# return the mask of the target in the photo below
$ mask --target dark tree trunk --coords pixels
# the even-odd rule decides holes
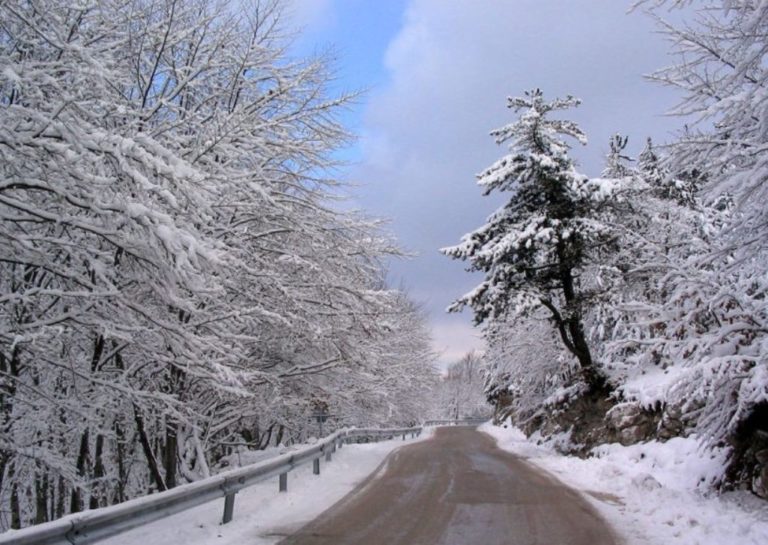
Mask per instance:
[[[20,369],[19,352],[19,348],[15,346],[8,358],[3,352],[0,352],[0,372],[4,375],[10,375],[11,380],[5,382],[0,388],[0,432],[7,437],[12,437],[12,429],[11,422],[13,407],[12,402],[16,392],[16,383],[14,379],[19,376]],[[9,465],[12,459],[12,455],[10,451],[0,450],[0,490],[4,489],[2,488],[7,467],[9,470],[9,478],[11,472]]]
[[[77,475],[83,480],[85,480],[87,467],[90,461],[89,440],[89,431],[87,428],[81,435],[79,451],[76,468],[77,468]],[[83,491],[79,486],[75,485],[72,490],[70,502],[70,513],[76,513],[82,511],[84,507],[83,495]]]
[[[178,471],[178,422],[169,419],[166,423],[165,435],[165,439],[162,450],[163,454],[163,464],[165,472],[165,481],[168,489],[175,487],[177,483],[176,478]],[[171,366],[169,372],[167,387],[168,393],[174,395],[181,401],[183,401],[186,387],[186,376],[183,370],[175,366]],[[189,314],[181,312],[180,317],[181,321],[185,323],[189,320]]]
[[[566,348],[578,359],[582,377],[592,393],[604,390],[606,386],[605,376],[597,369],[592,357],[583,326],[581,303],[577,297],[569,250],[565,247],[565,243],[561,242],[557,246],[557,253],[559,264],[559,281],[566,307],[564,312],[560,312],[552,302],[547,300],[542,302],[550,311]]]
[[[284,426],[280,425],[278,429],[278,432],[275,440],[277,445],[279,445],[282,443],[284,432]]]
[[[260,437],[259,442],[258,449],[261,450],[266,449],[270,444],[275,425],[273,422],[269,427],[267,431]]]
[[[122,427],[119,422],[116,421],[114,425],[116,458],[118,473],[117,485],[114,498],[113,503],[119,503],[125,501],[125,487],[127,483],[127,476],[125,458],[125,447],[126,449],[125,436]]]
[[[103,480],[106,474],[106,472],[103,461],[104,435],[98,434],[96,441],[94,460],[94,468],[93,473],[94,483],[91,490],[91,494],[89,504],[89,509],[96,509],[105,505],[104,498],[105,484]]]
[[[10,454],[8,451],[0,450],[0,491],[3,490],[4,479],[5,475],[6,469],[10,460]]]
[[[44,472],[41,476],[38,472],[36,475],[35,488],[36,503],[35,524],[39,524],[48,521],[48,501],[49,483],[48,474]]]
[[[165,482],[168,489],[176,487],[176,477],[178,466],[178,428],[176,422],[168,422],[166,425],[166,433],[163,458],[165,474]]]
[[[64,478],[60,475],[58,482],[58,491],[56,503],[55,514],[54,520],[63,517],[65,513],[65,500],[67,493],[67,487]]]
[[[9,480],[11,483],[10,506],[11,516],[11,529],[21,529],[21,519],[20,504],[18,494],[18,486],[15,480],[15,469],[12,462],[8,470],[9,476]]]
[[[134,403],[133,407],[135,424],[141,445],[146,458],[150,474],[159,491],[164,491],[168,489],[160,469],[145,429],[144,420],[137,406]]]

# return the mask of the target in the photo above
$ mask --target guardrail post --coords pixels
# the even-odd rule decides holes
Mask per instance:
[[[402,439],[404,442],[406,439],[406,435],[408,434],[404,433],[403,432]]]
[[[327,446],[324,448],[325,452],[325,458],[326,462],[328,462],[332,461],[332,449]]]
[[[288,478],[288,472],[279,474],[279,491],[282,492],[286,492],[287,490]]]
[[[222,521],[222,524],[226,524],[230,522],[233,517],[235,498],[236,493],[228,493],[225,497],[224,510]]]
[[[316,457],[313,461],[313,474],[318,475],[320,474],[320,459]]]

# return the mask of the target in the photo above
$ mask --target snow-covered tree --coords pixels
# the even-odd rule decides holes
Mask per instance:
[[[484,392],[484,374],[485,364],[481,355],[473,351],[467,353],[459,360],[449,365],[437,388],[438,402],[438,410],[437,414],[439,418],[457,419],[479,417],[485,417],[490,413],[490,408]]]
[[[766,63],[768,36],[768,7],[764,3],[745,0],[704,0],[695,4],[695,16],[690,24],[673,25],[656,18],[673,45],[673,52],[680,61],[651,75],[653,80],[680,90],[685,97],[673,113],[686,117],[686,131],[675,145],[669,161],[678,168],[706,169],[708,178],[703,188],[710,201],[724,194],[731,195],[737,207],[732,220],[747,236],[738,236],[732,242],[734,246],[764,245],[768,232],[764,208],[758,204],[765,200],[768,189],[765,173],[768,168],[768,155],[765,150],[766,119],[762,114],[767,107],[768,67]],[[682,5],[682,2],[652,2],[656,4]]]
[[[484,379],[486,396],[495,406],[495,418],[499,423],[511,416],[517,424],[524,428],[534,416],[550,409],[548,403],[561,389],[570,385],[574,374],[578,374],[578,367],[559,342],[547,319],[545,311],[523,320],[508,321],[494,321],[484,328],[484,338],[487,347],[484,357]]]
[[[674,112],[686,118],[686,129],[672,146],[665,167],[675,172],[685,172],[699,188],[702,201],[723,212],[707,248],[691,256],[667,282],[668,305],[663,319],[675,328],[664,346],[684,369],[671,392],[699,422],[699,431],[713,443],[728,441],[735,445],[734,467],[758,467],[754,453],[767,445],[758,433],[766,427],[759,423],[768,405],[765,347],[766,315],[764,274],[768,233],[764,203],[768,189],[768,144],[765,112],[768,105],[768,6],[763,2],[732,0],[704,0],[698,3],[659,0],[640,3],[653,8],[663,5],[675,7],[691,6],[693,15],[691,22],[677,25],[656,18],[673,45],[678,62],[653,74],[652,79],[680,90],[684,97]],[[736,479],[757,487],[757,476],[741,476]]]
[[[577,172],[563,137],[571,137],[585,145],[586,137],[574,122],[548,118],[553,112],[577,106],[580,102],[572,97],[545,102],[542,91],[535,89],[521,98],[509,98],[509,107],[516,111],[525,110],[519,119],[491,133],[499,144],[509,142],[510,152],[478,176],[478,184],[486,195],[494,191],[511,193],[509,201],[489,217],[485,225],[463,237],[459,245],[441,250],[448,256],[469,261],[469,270],[485,272],[485,280],[451,306],[454,311],[470,306],[475,314],[475,322],[481,323],[490,318],[511,320],[516,315],[524,316],[541,307],[546,309],[563,343],[579,362],[581,378],[591,391],[605,388],[604,376],[593,356],[585,334],[583,318],[592,295],[580,278],[590,259],[590,255],[611,242],[612,236],[609,228],[597,219],[596,210],[599,203],[606,195],[602,186],[590,183],[587,177]]]
[[[413,420],[420,407],[405,398],[414,386],[433,378],[423,318],[382,282],[382,258],[398,251],[376,221],[334,207],[333,152],[348,138],[336,115],[350,97],[329,95],[327,66],[323,59],[287,59],[278,2],[91,0],[74,5],[58,2],[9,0],[0,6],[0,387],[0,527],[18,527],[109,504],[205,476],[218,458],[242,443],[257,448],[306,436],[307,411],[325,388],[348,405],[345,411],[363,413],[367,398],[333,390],[339,388],[374,391],[380,419]],[[383,371],[400,367],[400,380],[380,380]]]
[[[630,174],[630,169],[627,164],[632,160],[629,156],[625,155],[625,151],[628,141],[628,137],[616,134],[611,137],[609,144],[610,151],[606,157],[606,166],[602,173],[602,177],[607,178],[622,178]]]
[[[690,184],[674,176],[661,165],[661,161],[649,139],[639,157],[637,168],[629,166],[627,157],[620,161],[616,150],[625,148],[627,139],[620,139],[621,146],[614,147],[606,160],[604,175],[616,176],[609,182],[616,188],[612,205],[603,210],[603,220],[610,223],[617,236],[615,251],[600,265],[598,283],[610,287],[589,314],[590,332],[611,380],[624,400],[637,401],[649,410],[668,401],[659,388],[654,394],[642,390],[641,383],[655,381],[658,386],[659,378],[677,360],[654,344],[666,342],[670,338],[672,326],[660,316],[661,310],[669,301],[669,279],[690,267],[691,256],[699,255],[709,247],[711,235],[716,228],[718,214],[693,200]]]

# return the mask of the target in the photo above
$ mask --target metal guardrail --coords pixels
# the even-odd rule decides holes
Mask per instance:
[[[177,488],[128,501],[112,506],[67,516],[57,520],[0,535],[0,545],[81,545],[95,542],[222,497],[225,501],[222,523],[227,523],[233,519],[235,495],[242,489],[275,476],[279,476],[279,491],[287,490],[287,476],[289,471],[312,460],[314,474],[320,474],[320,458],[331,461],[333,453],[345,443],[352,440],[402,437],[404,441],[408,435],[415,437],[421,434],[422,427],[392,429],[362,429],[340,430],[313,445],[260,462],[236,469]]]
[[[485,418],[479,417],[477,418],[455,419],[435,420],[431,420],[423,422],[423,427],[446,426],[460,426],[464,425],[469,426],[473,426],[482,424],[490,420],[490,417]]]

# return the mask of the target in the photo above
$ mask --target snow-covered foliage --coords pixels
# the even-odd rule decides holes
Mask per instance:
[[[692,354],[689,343],[697,327],[695,318],[678,316],[677,304],[689,297],[675,293],[681,276],[690,278],[696,257],[707,252],[725,217],[720,211],[703,206],[695,200],[693,181],[675,175],[663,167],[650,140],[639,157],[637,168],[629,165],[629,157],[621,165],[609,154],[607,173],[623,175],[616,182],[623,190],[613,209],[605,212],[619,235],[616,252],[609,256],[601,268],[600,283],[612,286],[601,303],[592,309],[589,318],[591,338],[599,349],[598,353],[621,401],[632,401],[648,411],[662,410],[669,406],[689,413],[680,406],[699,403],[689,395],[680,397],[672,391],[682,378],[682,371],[677,367],[687,361],[697,365],[701,356]]]
[[[727,212],[705,246],[696,245],[676,262],[676,269],[664,277],[666,307],[655,315],[668,330],[656,350],[666,352],[680,368],[670,386],[669,396],[684,401],[684,406],[696,413],[701,433],[714,442],[733,436],[757,409],[768,404],[768,369],[766,361],[766,327],[765,280],[767,235],[765,209],[768,169],[768,127],[766,119],[768,76],[768,5],[762,2],[712,0],[699,3],[694,22],[677,27],[659,20],[681,62],[653,74],[652,79],[682,90],[684,98],[675,113],[686,117],[689,124],[664,163],[668,168],[696,174],[702,200]]]
[[[609,226],[599,219],[597,212],[604,201],[611,198],[612,188],[608,184],[594,183],[576,170],[564,137],[570,137],[586,145],[586,137],[574,122],[549,119],[552,112],[577,106],[580,101],[572,97],[547,102],[538,88],[521,97],[509,99],[509,107],[516,111],[524,110],[519,119],[491,133],[499,144],[509,142],[510,153],[478,175],[478,183],[486,195],[494,191],[510,193],[509,201],[489,217],[486,224],[463,237],[459,245],[441,250],[448,256],[470,262],[469,270],[485,272],[485,279],[476,288],[459,299],[449,310],[460,310],[467,305],[474,310],[476,323],[500,319],[511,321],[545,308],[564,344],[579,362],[582,380],[593,390],[602,388],[604,380],[594,361],[584,332],[583,317],[593,295],[580,284],[579,278],[594,249],[610,244],[613,236]]]
[[[627,138],[613,136],[602,177],[580,182],[583,194],[591,195],[590,225],[600,225],[593,240],[608,242],[583,244],[577,285],[582,292],[580,315],[594,360],[607,380],[621,414],[630,415],[632,405],[642,412],[623,419],[648,418],[648,429],[663,437],[694,433],[709,445],[731,445],[731,465],[724,481],[743,484],[762,496],[768,496],[768,469],[766,465],[768,389],[766,274],[768,232],[764,206],[768,177],[767,97],[768,4],[761,2],[709,0],[698,2],[640,2],[646,6],[696,7],[696,21],[679,28],[659,20],[681,62],[652,75],[652,79],[682,89],[686,96],[676,112],[690,121],[678,141],[659,152],[649,140],[635,164],[626,152]],[[558,360],[551,356],[529,369],[517,360],[517,350],[505,355],[505,347],[529,327],[513,313],[506,315],[480,307],[481,318],[492,318],[485,330],[491,367],[489,394],[514,392],[510,406],[523,418],[550,402],[567,399],[567,388],[550,381]],[[487,226],[466,237],[461,245],[449,250],[453,255],[471,260],[474,268],[494,272],[484,284],[459,302],[475,306],[506,297],[506,306],[493,302],[507,312],[521,302],[515,290],[505,291],[505,286],[534,282],[548,261],[530,261],[527,277],[518,276],[519,246],[526,250],[540,246],[544,223],[524,225],[532,243],[517,244],[522,235],[515,233],[511,245],[501,246],[497,211]],[[503,159],[484,174],[491,187],[501,187],[506,175],[517,181],[515,155]],[[522,122],[499,134],[507,138],[526,123]],[[539,390],[517,390],[517,384],[539,384]],[[549,342],[535,340],[543,354]],[[524,175],[515,195],[522,195]],[[492,260],[504,255],[502,267]],[[580,201],[567,203],[575,211]],[[514,248],[510,255],[496,250]]]
[[[709,445],[721,445],[736,438],[766,399],[765,359],[763,355],[764,308],[755,272],[766,259],[762,251],[753,254],[747,266],[733,267],[733,252],[722,251],[721,243],[729,237],[734,212],[729,199],[719,199],[714,206],[705,206],[696,196],[702,176],[692,176],[688,165],[675,172],[671,161],[662,159],[649,140],[635,167],[623,151],[628,141],[620,137],[613,137],[604,177],[591,182],[611,189],[612,198],[600,209],[600,217],[617,237],[611,251],[596,254],[582,277],[602,290],[584,316],[596,357],[623,410],[631,403],[657,420],[657,431],[663,438],[675,433],[696,433]],[[530,356],[530,352],[545,354],[549,345],[522,323],[497,321],[486,329],[489,359],[494,362],[488,393],[505,389],[509,396],[507,411],[521,423],[550,404],[560,405],[569,399],[563,383],[557,383],[557,351],[543,359]],[[516,350],[506,353],[505,346],[526,346],[516,337],[522,334],[536,346],[526,354]],[[524,366],[524,360],[537,362],[533,367]]]
[[[483,331],[487,347],[485,355],[485,391],[488,398],[496,407],[495,421],[501,422],[513,414],[517,422],[524,423],[546,406],[553,394],[571,385],[578,370],[574,360],[560,344],[546,316],[535,316],[514,322],[496,321],[489,323]]]
[[[423,317],[402,294],[384,287],[381,259],[398,251],[376,222],[357,213],[336,211],[331,153],[348,139],[335,115],[350,97],[329,97],[325,87],[329,77],[323,59],[295,60],[285,57],[278,2],[91,0],[76,3],[9,1],[0,4],[0,450],[0,527],[19,527],[83,509],[106,505],[208,475],[208,464],[243,442],[257,448],[306,436],[312,411],[327,406],[337,422],[412,422],[420,410],[414,389],[435,379]]]
[[[726,194],[733,196],[737,212],[732,219],[734,227],[741,231],[732,243],[736,246],[764,245],[767,234],[765,208],[761,205],[768,197],[766,138],[768,120],[765,115],[768,104],[768,66],[766,62],[768,37],[768,7],[765,3],[746,0],[704,0],[697,3],[694,20],[685,25],[676,26],[666,23],[659,17],[659,23],[673,45],[673,50],[680,62],[654,73],[651,79],[681,90],[685,97],[674,113],[686,117],[687,129],[674,147],[669,161],[677,165],[697,168],[706,172],[708,179],[704,186],[705,194],[713,199]],[[739,234],[752,234],[745,238]]]
[[[626,152],[627,137],[613,136],[602,177],[581,184],[603,197],[593,215],[612,237],[610,244],[592,248],[587,266],[580,268],[581,288],[594,291],[581,313],[594,358],[609,383],[616,408],[606,416],[619,426],[630,423],[632,430],[619,430],[620,440],[695,434],[709,446],[730,446],[729,469],[716,480],[749,487],[758,494],[768,498],[768,423],[768,384],[766,280],[768,225],[764,203],[768,194],[768,3],[736,0],[644,0],[636,4],[649,9],[667,35],[679,62],[652,75],[651,79],[683,90],[683,99],[675,113],[685,117],[687,125],[677,141],[658,151],[649,140],[635,163]],[[530,325],[504,316],[485,328],[490,365],[489,394],[510,393],[509,407],[519,422],[553,400],[563,399],[564,387],[551,381],[556,359],[554,353],[530,368],[517,361],[527,356],[505,346],[526,346],[517,339]],[[687,24],[675,25],[664,22],[662,8],[684,8],[695,17]],[[472,234],[452,252],[470,257],[473,246],[486,241]],[[549,345],[532,334],[528,336],[543,354]],[[506,168],[511,159],[503,159],[494,170]],[[520,390],[518,384],[539,386]]]
[[[474,351],[466,354],[459,360],[449,366],[437,386],[435,418],[443,419],[484,418],[488,416],[491,410],[484,391],[484,370],[486,366],[483,356]]]

